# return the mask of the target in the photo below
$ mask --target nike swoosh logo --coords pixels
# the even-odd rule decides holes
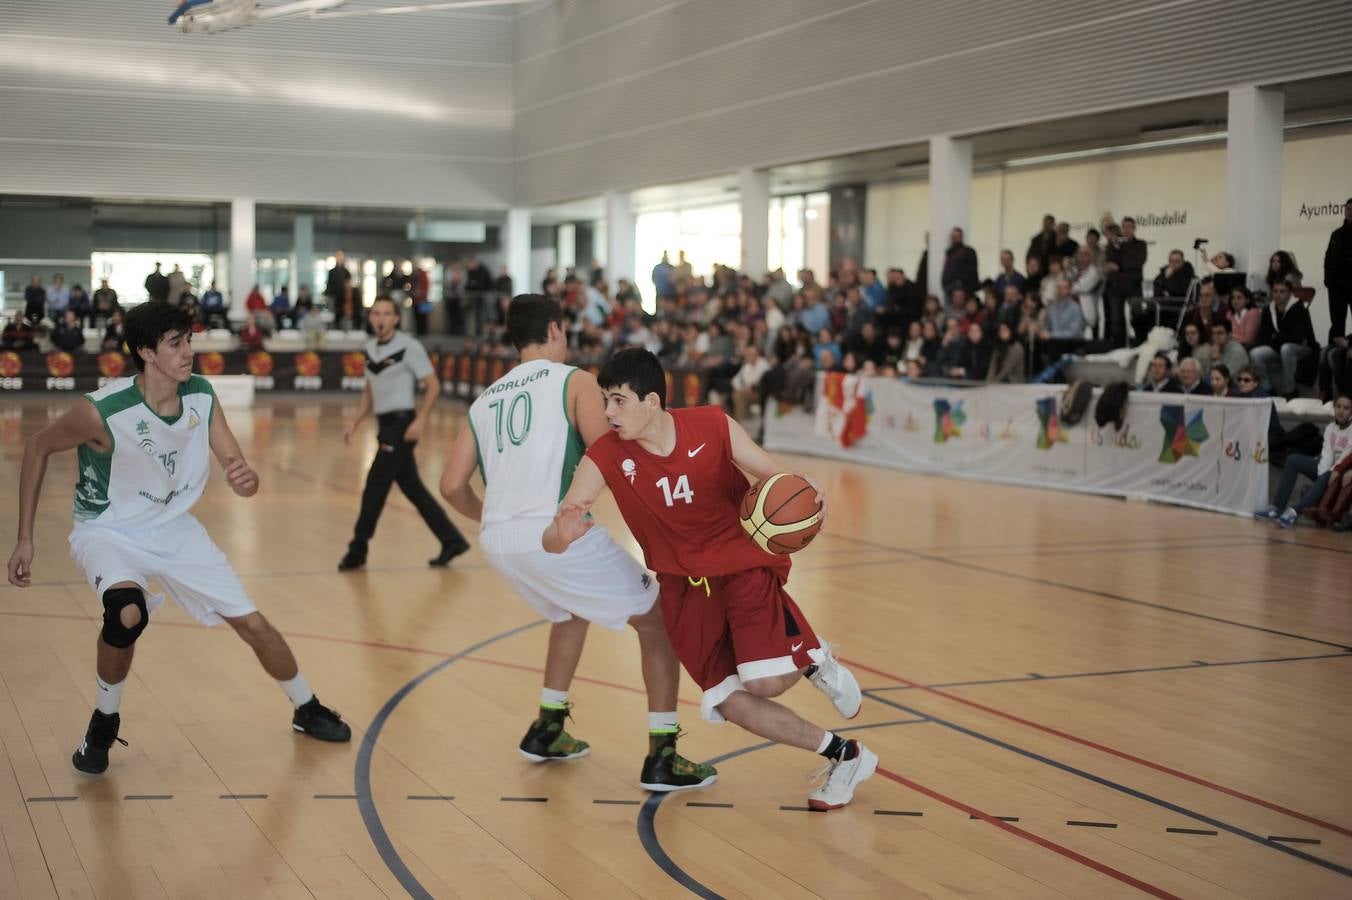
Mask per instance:
[[[803,642],[799,642],[795,644],[791,644],[791,652],[797,652],[803,647]]]
[[[688,451],[688,457],[692,458],[702,451],[702,450],[707,444],[703,443],[692,450]]]

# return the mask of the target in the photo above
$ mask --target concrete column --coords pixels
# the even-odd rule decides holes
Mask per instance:
[[[505,256],[508,272],[513,280],[514,293],[524,293],[535,289],[531,287],[531,214],[528,209],[514,208],[508,210],[505,228]]]
[[[741,219],[741,257],[739,269],[758,281],[767,272],[769,231],[768,215],[770,194],[769,171],[745,168],[738,171]]]
[[[314,220],[311,214],[302,214],[296,216],[293,222],[293,247],[290,263],[289,293],[294,302],[299,296],[299,286],[308,285],[314,290],[312,283],[313,275],[312,271],[314,258]]]
[[[605,228],[606,239],[604,264],[607,282],[613,289],[619,279],[624,278],[633,283],[635,278],[635,218],[628,193],[608,192],[605,196],[606,213]],[[579,261],[581,265],[591,261]]]
[[[573,223],[565,223],[558,226],[556,244],[556,271],[561,281],[567,266],[576,266],[577,234],[577,226]]]
[[[251,198],[236,198],[231,200],[229,289],[230,305],[228,313],[230,321],[241,322],[245,317],[245,303],[254,283],[253,264],[255,252],[255,201]]]
[[[1237,270],[1256,273],[1259,281],[1263,278],[1270,255],[1279,248],[1284,96],[1282,91],[1245,86],[1230,90],[1228,96],[1226,234],[1223,248],[1235,255]]]
[[[963,228],[968,245],[972,243],[969,231],[971,212],[972,142],[944,136],[930,138],[930,201],[927,291],[942,297],[942,271],[945,251],[949,245],[949,232],[954,227]]]

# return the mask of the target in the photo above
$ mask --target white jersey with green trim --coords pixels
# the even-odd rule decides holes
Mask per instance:
[[[524,362],[488,387],[470,406],[468,418],[477,445],[479,465],[486,484],[482,521],[484,527],[521,519],[552,519],[586,448],[566,409],[567,383],[576,368],[544,360]]]
[[[104,423],[112,448],[104,453],[82,444],[77,453],[79,472],[74,501],[74,517],[77,523],[120,528],[145,528],[164,524],[186,513],[201,496],[209,475],[211,454],[209,432],[217,401],[208,380],[195,374],[177,388],[182,407],[178,417],[164,418],[148,407],[135,377],[117,379],[85,397],[93,403]]]

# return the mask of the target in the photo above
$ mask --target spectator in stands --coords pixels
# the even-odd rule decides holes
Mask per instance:
[[[906,329],[911,322],[922,317],[926,299],[923,285],[909,280],[905,271],[900,268],[891,268],[888,273],[887,296],[887,315],[892,322]]]
[[[1126,319],[1125,314],[1127,300],[1140,294],[1143,277],[1143,271],[1148,249],[1145,242],[1135,237],[1136,222],[1132,217],[1124,217],[1121,224],[1121,236],[1113,240],[1106,249],[1104,302],[1106,317],[1105,336],[1113,347],[1124,347],[1127,343]]]
[[[979,287],[978,258],[974,249],[964,243],[964,233],[962,228],[954,227],[950,234],[950,244],[945,253],[941,280],[943,288],[950,297],[955,287],[963,287],[969,295],[975,294]]]
[[[1262,320],[1262,311],[1254,306],[1251,292],[1244,286],[1236,285],[1230,293],[1230,313],[1231,331],[1233,338],[1248,350],[1257,344],[1261,336]]]
[[[1071,281],[1062,275],[1055,281],[1056,297],[1045,309],[1038,336],[1043,343],[1046,365],[1055,362],[1068,353],[1076,352],[1083,343],[1085,320],[1079,303],[1073,295]],[[1056,257],[1051,262],[1056,265]]]
[[[936,358],[942,345],[943,336],[936,321],[932,319],[926,319],[921,322],[921,333],[922,341],[920,354],[914,358],[920,361],[923,369],[928,368]]]
[[[888,328],[883,344],[882,369],[885,373],[894,374],[903,368],[907,349],[905,336],[899,326],[894,325]],[[917,329],[917,338],[919,335],[919,323],[915,322]]]
[[[1042,283],[1046,270],[1046,265],[1039,256],[1029,256],[1025,259],[1025,275],[1022,290],[1024,294],[1031,291],[1040,293]]]
[[[1047,214],[1042,218],[1042,229],[1030,241],[1025,258],[1038,258],[1042,271],[1046,272],[1047,264],[1054,251],[1056,240],[1056,221],[1054,216]]]
[[[1223,297],[1219,296],[1212,278],[1208,276],[1201,280],[1198,290],[1197,304],[1192,313],[1192,318],[1201,325],[1204,331],[1209,331],[1211,324],[1218,319],[1229,320],[1231,315],[1231,302],[1229,296]]]
[[[19,351],[35,349],[34,331],[32,326],[23,313],[15,312],[12,318],[4,327],[0,335],[0,347],[6,350]]]
[[[956,289],[953,295],[953,313],[959,317],[959,331],[965,334],[969,326],[974,323],[980,324],[984,321],[985,313],[976,297],[968,296],[964,289]]]
[[[257,350],[262,349],[265,335],[258,323],[256,313],[251,311],[246,314],[245,323],[237,335],[241,350]]]
[[[212,281],[207,291],[203,293],[201,300],[201,311],[207,326],[213,328],[226,327],[226,304],[222,292],[217,289],[216,282]]]
[[[1236,262],[1234,255],[1225,251],[1219,251],[1208,259],[1206,269],[1213,274],[1234,274]]]
[[[927,364],[925,371],[926,377],[953,377],[950,372],[962,366],[962,345],[965,340],[959,326],[959,320],[953,316],[945,320],[942,339],[936,351]]]
[[[959,362],[946,372],[948,377],[969,380],[984,380],[989,373],[991,354],[991,349],[985,338],[984,330],[979,322],[972,322],[967,328],[965,336],[959,343]]]
[[[1170,251],[1167,264],[1160,269],[1153,283],[1154,297],[1183,298],[1187,296],[1191,284],[1195,276],[1193,266],[1185,260],[1183,250],[1175,249]]]
[[[1333,336],[1321,356],[1318,378],[1319,395],[1322,402],[1326,402],[1338,393],[1352,393],[1352,367],[1348,367],[1349,343],[1348,338],[1344,336]]]
[[[342,310],[344,301],[351,298],[353,278],[345,263],[345,253],[341,249],[335,253],[334,266],[328,271],[325,288],[323,293],[328,299],[329,306],[336,310]]]
[[[859,282],[861,298],[869,310],[877,310],[882,307],[886,297],[886,290],[877,277],[877,269],[867,268],[859,271]]]
[[[1072,282],[1072,291],[1080,306],[1085,320],[1086,338],[1098,338],[1101,315],[1102,301],[1101,297],[1103,280],[1102,272],[1094,260],[1094,252],[1087,243],[1078,249],[1075,255],[1075,263],[1069,275]]]
[[[1304,304],[1297,300],[1293,301],[1290,284],[1279,280],[1272,284],[1272,302],[1262,316],[1259,342],[1250,352],[1251,359],[1264,382],[1263,386],[1270,391],[1291,398],[1296,394],[1296,368],[1302,360],[1313,355],[1317,348],[1309,313]],[[1279,367],[1282,374],[1273,391],[1271,371]]]
[[[995,288],[999,296],[1003,298],[1006,294],[1006,288],[1011,285],[1015,286],[1021,293],[1025,282],[1025,277],[1014,268],[1014,255],[1007,249],[1001,252],[1000,257],[1001,272],[995,280]]]
[[[1212,393],[1210,383],[1202,377],[1203,369],[1196,358],[1186,357],[1179,361],[1177,368],[1177,380],[1180,393],[1188,395],[1208,396]]]
[[[1022,291],[1012,284],[1008,284],[1003,291],[1003,301],[996,315],[996,323],[1009,325],[1011,329],[1016,330],[1022,315],[1023,300]]]
[[[1155,354],[1151,362],[1146,380],[1137,389],[1147,392],[1164,393],[1181,393],[1178,381],[1173,374],[1173,364],[1167,355],[1161,352]]]
[[[818,369],[830,371],[841,358],[842,354],[839,344],[834,338],[829,328],[821,328],[817,333],[817,337],[812,350],[814,363]],[[830,360],[829,366],[826,362],[828,355]]]
[[[68,352],[75,352],[83,348],[85,339],[82,325],[74,310],[67,308],[64,313],[62,319],[53,327],[50,337],[53,345],[58,349]]]
[[[1238,373],[1242,369],[1249,368],[1249,351],[1230,334],[1230,319],[1217,319],[1211,325],[1211,365],[1225,365],[1231,372]]]
[[[277,329],[290,328],[294,326],[294,321],[292,315],[292,306],[288,286],[283,284],[269,306]]]
[[[293,318],[298,326],[314,312],[314,301],[309,285],[301,284],[298,289],[298,295],[293,310]]]
[[[1238,394],[1230,369],[1224,364],[1213,365],[1210,374],[1210,382],[1213,396],[1222,397],[1234,397]]]
[[[1275,521],[1284,529],[1294,525],[1302,512],[1318,505],[1329,481],[1331,472],[1335,465],[1352,450],[1352,398],[1341,394],[1334,402],[1334,420],[1325,429],[1321,455],[1317,458],[1303,454],[1291,453],[1284,462],[1281,480],[1272,504],[1265,510],[1254,514],[1256,519]],[[1300,475],[1304,475],[1313,482],[1293,507],[1287,505]]]
[[[167,276],[163,274],[161,270],[162,266],[160,262],[155,262],[154,271],[148,275],[144,282],[144,286],[149,300],[162,302],[166,300],[169,292],[169,281]]]
[[[761,381],[770,369],[769,363],[761,354],[758,347],[753,343],[742,347],[742,363],[731,380],[733,414],[736,419],[745,422],[752,414],[754,409],[760,402]]]
[[[93,324],[97,327],[105,323],[111,318],[113,313],[120,308],[116,291],[110,287],[108,279],[102,278],[100,287],[94,292],[92,300],[93,316]]]
[[[1271,295],[1274,283],[1279,281],[1284,282],[1293,289],[1301,287],[1303,274],[1297,266],[1293,255],[1286,250],[1278,250],[1270,258],[1269,269],[1265,277],[1265,282]]]
[[[870,361],[876,366],[883,365],[886,348],[886,343],[873,321],[864,321],[857,332],[852,332],[845,341],[844,349],[853,353],[862,365],[864,361]]]
[[[1346,335],[1346,320],[1349,307],[1352,303],[1352,199],[1348,199],[1343,208],[1344,219],[1342,224],[1331,233],[1324,259],[1324,284],[1328,292],[1331,321],[1330,337],[1342,337]]]
[[[1270,448],[1277,448],[1284,438],[1284,432],[1281,426],[1275,403],[1268,392],[1262,388],[1256,368],[1252,365],[1238,369],[1234,383],[1236,391],[1230,395],[1248,399],[1269,399],[1270,409],[1268,435]]]
[[[102,350],[106,352],[122,352],[125,340],[124,317],[122,310],[117,307],[110,315],[101,343]]]
[[[82,285],[77,283],[70,290],[69,308],[75,312],[83,328],[87,321],[89,327],[93,327],[92,302]]]
[[[1057,282],[1064,275],[1062,259],[1053,255],[1048,261],[1046,274],[1041,280],[1039,288],[1040,299],[1044,307],[1056,301],[1059,295]]]
[[[1026,381],[1025,366],[1025,355],[1022,345],[1016,338],[1015,332],[1008,323],[1001,321],[997,327],[996,337],[986,375],[986,381],[992,383],[1022,383]]]
[[[1052,252],[1052,257],[1061,259],[1064,265],[1066,261],[1074,259],[1079,248],[1079,243],[1070,236],[1070,225],[1066,222],[1059,222],[1055,229],[1055,240]]]
[[[1200,372],[1210,372],[1212,358],[1212,348],[1209,334],[1203,340],[1203,333],[1197,323],[1189,320],[1182,328],[1178,351],[1179,360],[1190,358],[1197,360]]]
[[[1091,227],[1086,234],[1085,247],[1089,249],[1094,266],[1102,273],[1105,260],[1104,249],[1101,242],[1102,236],[1099,230]]]
[[[60,273],[56,273],[53,278],[52,286],[47,289],[47,315],[54,323],[58,324],[64,319],[65,313],[70,304],[70,289],[64,283],[64,276]]]
[[[799,319],[801,325],[813,334],[830,327],[831,321],[831,312],[824,300],[822,291],[814,285],[803,289],[802,294],[804,298],[805,304]]]
[[[188,287],[188,281],[179,264],[175,264],[173,269],[167,277],[168,288],[165,300],[172,305],[181,305],[182,298]]]

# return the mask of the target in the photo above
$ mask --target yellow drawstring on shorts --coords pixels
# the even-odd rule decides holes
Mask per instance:
[[[701,586],[705,589],[706,597],[711,597],[711,589],[707,577],[702,577],[697,579],[692,576],[688,576],[688,581],[691,586],[697,587]]]

